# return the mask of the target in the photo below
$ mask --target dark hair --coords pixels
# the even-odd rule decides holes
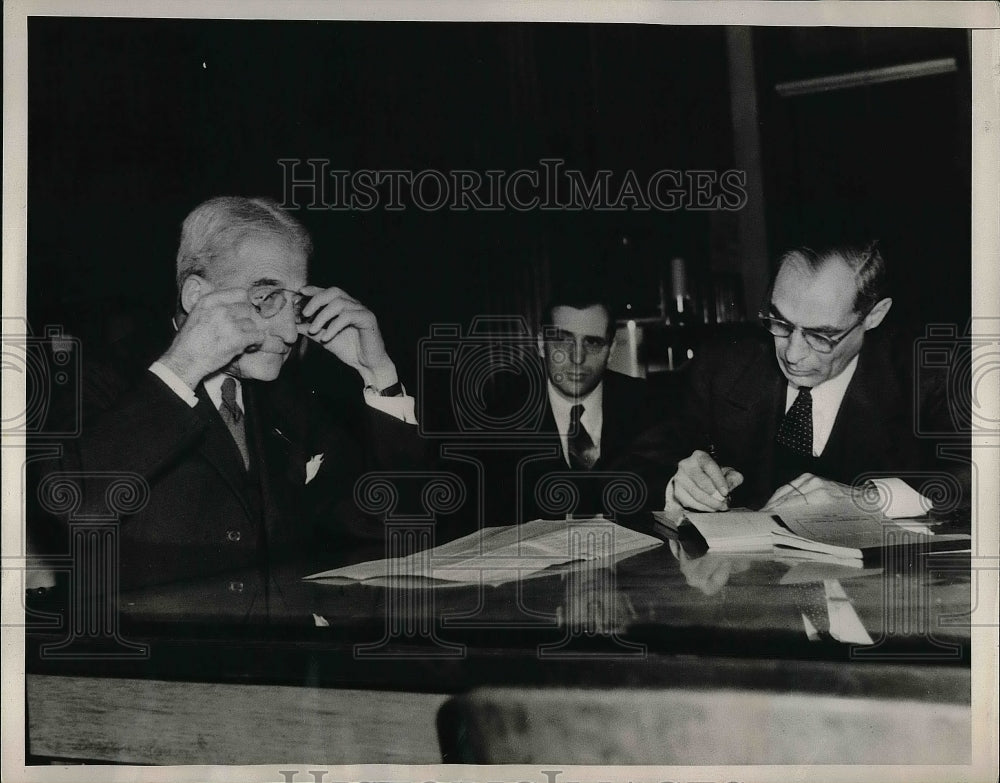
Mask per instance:
[[[605,311],[608,318],[607,333],[609,337],[614,335],[616,328],[616,313],[604,291],[598,289],[596,285],[580,284],[565,285],[554,291],[541,312],[541,329],[553,325],[553,312],[556,307],[563,306],[579,309],[584,309],[594,306],[601,306]]]
[[[888,295],[888,273],[886,263],[878,247],[878,240],[874,240],[861,244],[843,244],[831,245],[818,251],[805,246],[788,250],[780,257],[775,277],[787,261],[798,261],[805,264],[813,271],[818,271],[828,263],[835,260],[843,261],[854,273],[857,287],[854,303],[854,311],[860,314],[868,312],[876,304]]]

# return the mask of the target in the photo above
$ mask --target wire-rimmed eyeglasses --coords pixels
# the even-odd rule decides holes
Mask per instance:
[[[295,319],[296,324],[306,323],[308,319],[303,316],[302,310],[311,298],[303,293],[284,288],[271,286],[253,286],[248,291],[248,301],[255,308],[262,318],[269,319],[279,314],[290,302]]]

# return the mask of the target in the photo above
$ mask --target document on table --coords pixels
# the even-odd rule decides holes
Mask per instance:
[[[772,551],[772,532],[780,529],[779,523],[768,513],[741,509],[716,513],[701,513],[689,512],[686,516],[687,521],[694,525],[704,539],[710,550],[717,552],[751,552]]]
[[[927,551],[960,551],[969,547],[972,538],[964,534],[935,534],[932,523],[926,519],[889,519],[884,516],[856,509],[834,507],[830,511],[821,507],[816,509],[802,508],[786,511],[777,510],[784,526],[773,534],[776,547],[811,551],[843,558],[848,557],[877,561],[886,547],[910,546],[917,545]]]
[[[663,544],[658,538],[620,526],[607,519],[537,520],[520,525],[490,527],[431,549],[398,558],[370,561],[305,576],[309,580],[361,582],[375,586],[425,586],[429,584],[474,585],[483,584],[493,586],[541,574],[549,568],[579,561],[615,562],[625,556]]]
[[[852,503],[816,506],[790,505],[759,512],[743,510],[715,513],[688,513],[686,518],[701,534],[711,552],[771,552],[802,557],[877,560],[884,547],[918,543],[929,551],[952,551],[968,548],[970,538],[966,535],[935,535],[932,521],[925,519],[888,519],[884,515],[860,509]]]

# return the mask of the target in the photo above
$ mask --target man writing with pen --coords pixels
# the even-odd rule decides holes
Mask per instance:
[[[892,515],[917,515],[929,509],[931,503],[917,492],[930,476],[941,473],[930,442],[915,437],[915,404],[926,418],[948,417],[947,400],[939,384],[928,383],[914,371],[912,343],[896,343],[884,323],[893,303],[887,292],[887,266],[875,242],[863,246],[841,245],[817,251],[801,247],[783,254],[759,320],[769,335],[707,349],[692,364],[685,404],[675,415],[642,438],[634,448],[628,467],[646,478],[652,495],[664,499],[666,511],[680,517],[685,509],[712,513],[737,506],[769,509],[786,504],[818,504],[850,498],[854,483],[873,478],[883,506]]]
[[[381,535],[381,524],[366,519],[353,501],[355,479],[370,469],[405,469],[421,462],[422,448],[415,424],[413,399],[405,395],[372,312],[339,288],[307,285],[307,263],[313,247],[305,228],[269,200],[222,196],[199,205],[183,222],[176,266],[177,300],[173,336],[164,336],[150,354],[123,362],[88,361],[82,381],[81,434],[64,442],[60,458],[36,463],[36,481],[64,472],[80,477],[81,513],[104,511],[105,485],[100,477],[125,473],[139,476],[148,487],[148,501],[122,520],[118,530],[120,584],[125,588],[222,574],[235,569],[265,569],[282,554],[320,552],[350,534]],[[361,376],[353,407],[329,410],[291,359],[305,342],[331,355]],[[56,511],[30,520],[52,551],[65,550],[68,518]],[[226,581],[240,586],[232,600],[251,606],[255,597],[248,584]]]

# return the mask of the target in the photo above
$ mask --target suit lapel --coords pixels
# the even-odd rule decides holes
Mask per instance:
[[[281,528],[281,520],[291,516],[289,505],[293,501],[288,492],[281,491],[281,487],[288,485],[299,487],[305,486],[305,468],[306,456],[298,436],[300,427],[285,420],[284,413],[270,396],[271,388],[266,389],[260,384],[246,384],[244,399],[247,405],[248,417],[253,421],[252,436],[258,454],[264,519],[269,540],[280,538],[285,531]]]
[[[743,471],[749,482],[751,476],[756,476],[755,486],[747,486],[745,491],[755,500],[757,496],[769,497],[774,480],[775,467],[774,439],[784,411],[787,382],[778,367],[772,352],[760,349],[736,376],[725,396],[734,418],[727,426],[728,434],[742,442],[741,451],[755,461],[755,469]]]
[[[623,418],[630,415],[638,415],[638,411],[627,409],[623,403],[624,389],[620,384],[614,373],[609,371],[605,375],[603,381],[602,428],[600,435],[601,449],[600,458],[595,465],[595,469],[602,464],[610,464],[618,456],[628,440],[626,433],[630,431],[629,423]]]
[[[787,383],[778,368],[773,355],[764,356],[759,352],[734,376],[734,380],[725,393],[726,399],[735,407],[755,412],[772,411],[775,394],[779,389],[783,392]]]
[[[561,469],[568,470],[571,466],[567,464],[563,451],[562,442],[554,416],[550,401],[546,395],[545,402],[545,414],[541,424],[541,432],[549,434],[552,438],[552,442],[558,449],[558,457],[554,458],[558,463]]]
[[[203,386],[200,384],[196,392],[203,415],[209,422],[205,435],[198,448],[199,452],[217,471],[240,501],[248,518],[253,518],[247,495],[247,483],[241,455],[233,438]]]
[[[904,410],[897,378],[888,373],[879,371],[880,357],[876,356],[878,346],[872,346],[870,351],[862,350],[857,369],[846,391],[833,425],[822,459],[836,471],[846,476],[844,469],[848,465],[861,462],[859,455],[871,453],[873,446],[891,443],[886,412],[891,411],[898,412]]]

